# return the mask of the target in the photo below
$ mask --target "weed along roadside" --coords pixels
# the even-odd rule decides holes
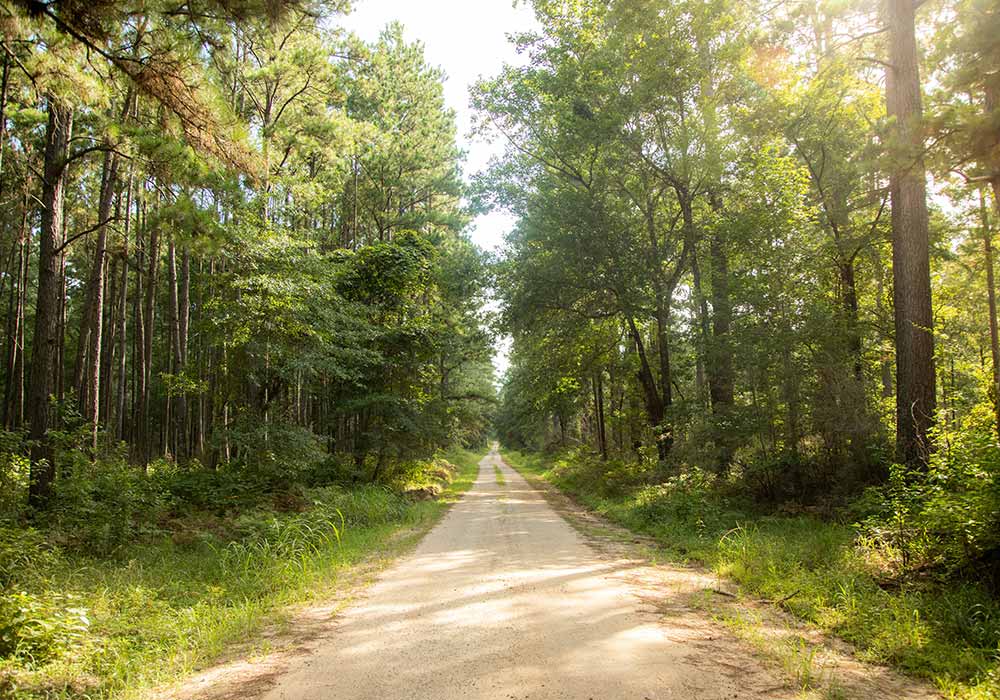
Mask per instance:
[[[586,454],[547,456],[510,450],[502,452],[504,460],[542,489],[553,487],[596,515],[643,537],[644,552],[651,560],[695,565],[710,570],[713,582],[690,604],[704,608],[764,655],[781,664],[805,686],[826,682],[821,647],[806,643],[813,628],[850,642],[849,654],[861,661],[889,665],[913,676],[932,681],[947,699],[990,700],[998,695],[998,659],[993,626],[1000,617],[1000,606],[986,591],[971,584],[954,585],[919,579],[909,581],[888,578],[885,552],[874,547],[857,526],[810,516],[767,515],[753,512],[709,483],[678,477],[656,487],[607,483],[608,464]],[[807,624],[803,629],[781,619],[784,612]],[[825,691],[841,698],[835,684]],[[583,530],[592,529],[592,521],[580,521]],[[775,634],[777,627],[786,627],[786,633]]]
[[[300,486],[248,496],[242,507],[224,513],[196,507],[164,517],[156,529],[97,553],[73,546],[70,533],[53,530],[0,528],[0,569],[6,592],[0,612],[0,641],[5,655],[0,668],[0,698],[152,698],[147,689],[166,686],[238,648],[242,656],[275,643],[273,635],[261,636],[266,628],[279,629],[293,619],[297,605],[346,597],[353,588],[419,541],[457,497],[473,483],[481,454],[453,449],[433,461],[413,464],[408,472],[390,485],[351,485]]]

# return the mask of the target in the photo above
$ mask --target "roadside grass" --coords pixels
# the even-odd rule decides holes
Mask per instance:
[[[192,516],[183,529],[129,545],[107,558],[92,557],[51,546],[39,538],[37,552],[22,559],[0,595],[0,646],[17,639],[0,664],[0,698],[29,699],[133,698],[204,666],[236,644],[250,642],[266,627],[287,620],[291,605],[327,599],[347,582],[352,569],[367,561],[392,558],[413,545],[475,480],[480,454],[454,449],[443,456],[458,468],[438,499],[416,501],[384,486],[347,487],[329,486],[305,490],[308,503],[298,512],[256,511],[237,514],[224,523],[206,515]]]
[[[510,466],[549,482],[591,510],[628,529],[655,538],[666,560],[703,565],[718,575],[736,581],[744,594],[778,602],[792,614],[851,643],[862,660],[887,664],[934,682],[946,698],[957,700],[995,700],[1000,697],[1000,603],[982,589],[970,583],[929,579],[885,580],[880,553],[867,544],[852,525],[805,516],[761,516],[697,484],[677,478],[664,485],[602,490],[598,465],[581,465],[556,457],[507,451],[501,454]]]

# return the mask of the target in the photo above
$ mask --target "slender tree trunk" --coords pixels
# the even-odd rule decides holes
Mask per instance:
[[[669,450],[664,449],[661,438],[665,411],[648,359],[643,338],[636,325],[633,318],[629,315],[627,319],[640,364],[637,378],[643,391],[647,419],[650,426],[656,434],[656,442],[658,449],[658,454],[665,459]]]
[[[175,245],[172,239],[168,246],[168,265],[171,305],[171,344],[173,348],[174,373],[183,376],[186,362],[186,347],[188,319],[189,259],[185,253],[182,265],[182,280],[178,277]],[[172,400],[173,427],[173,449],[176,460],[181,461],[186,458],[186,398],[182,388]]]
[[[890,182],[892,226],[897,383],[897,452],[901,461],[914,466],[925,464],[931,449],[929,433],[934,421],[936,392],[933,327],[929,264],[929,241],[925,170],[923,158],[922,104],[915,30],[915,3],[911,0],[885,0],[885,16],[889,37],[889,66],[887,70],[887,110],[891,121],[891,142],[892,156]]]
[[[710,404],[710,395],[706,403],[704,393],[706,365],[711,366],[707,356],[710,351],[710,316],[707,298],[703,291],[701,271],[697,250],[692,246],[691,267],[695,315],[700,348],[696,348],[696,380],[697,398],[699,405],[707,408]]]
[[[189,359],[190,290],[190,253],[186,248],[182,251],[181,260],[179,309],[180,313],[179,326],[179,345],[180,363],[177,371],[187,377],[187,371]],[[186,459],[190,454],[191,443],[189,427],[190,417],[190,412],[186,393],[179,397],[178,407],[180,431],[179,439],[179,450],[180,456]]]
[[[710,380],[710,388],[713,410],[719,413],[729,413],[734,402],[735,383],[730,333],[732,318],[732,304],[729,291],[729,264],[724,242],[719,234],[715,233],[711,237],[710,241],[712,297],[712,344],[710,350],[712,373]]]
[[[118,287],[119,280],[118,269],[119,261],[118,257],[109,255],[107,266],[107,279],[105,284],[107,300],[106,309],[102,319],[103,327],[100,360],[99,405],[99,421],[107,426],[109,434],[113,437],[116,431],[112,429],[112,397],[113,381],[112,368],[117,340],[118,318],[118,300],[120,295]]]
[[[151,387],[156,283],[159,258],[159,236],[158,227],[154,226],[149,232],[148,247],[146,252],[147,264],[144,289],[145,297],[141,322],[144,326],[142,352],[142,377],[136,419],[140,436],[138,440],[142,465],[148,464],[152,454],[153,440],[150,431],[150,391]],[[143,228],[147,226],[146,216],[143,216]],[[145,201],[143,207],[144,214],[146,209]]]
[[[5,50],[3,58],[2,77],[0,77],[0,199],[2,199],[3,191],[3,165],[4,167],[3,155],[6,139],[6,111],[8,99],[9,79],[9,70],[10,56]]]
[[[712,339],[707,345],[707,370],[712,411],[715,419],[715,437],[720,449],[718,470],[727,471],[732,460],[735,444],[729,423],[734,404],[735,382],[730,335],[732,307],[729,289],[729,263],[725,240],[720,230],[714,230],[709,237],[709,251],[711,264]],[[710,207],[717,216],[722,212],[723,204],[720,193],[723,170],[717,113],[716,82],[717,77],[709,37],[699,36],[696,44],[703,72],[701,88],[705,130],[706,163],[711,173],[708,196]],[[693,222],[686,221],[686,225],[693,229]],[[691,218],[691,213],[685,213],[687,219]]]
[[[134,328],[132,354],[133,359],[132,368],[133,386],[131,396],[132,403],[131,416],[132,455],[135,462],[143,464],[144,444],[144,434],[142,417],[144,409],[142,405],[145,395],[145,336],[147,331],[142,302],[144,292],[143,271],[146,266],[146,254],[148,243],[143,237],[144,227],[141,214],[144,208],[144,202],[137,197],[136,216],[136,256],[133,304]]]
[[[126,400],[128,357],[128,268],[127,239],[126,237],[123,253],[117,303],[118,310],[116,319],[117,353],[116,362],[117,381],[114,388],[113,409],[115,420],[115,434],[119,440],[126,440]]]
[[[148,462],[152,455],[153,440],[150,431],[150,396],[152,380],[153,349],[155,330],[155,304],[156,298],[157,276],[159,265],[159,232],[157,227],[153,227],[150,233],[148,271],[146,276],[144,320],[146,324],[147,331],[144,337],[145,345],[143,351],[145,376],[143,384],[144,391],[143,404],[143,429],[145,433],[145,461]]]
[[[68,309],[66,253],[65,246],[67,237],[66,232],[66,219],[63,215],[63,229],[60,238],[58,271],[59,269],[59,309],[57,331],[56,388],[56,394],[58,401],[62,403],[65,397],[65,359],[66,345],[65,341]]]
[[[6,330],[4,354],[5,361],[3,405],[2,410],[2,425],[5,430],[10,428],[11,401],[12,387],[14,380],[14,363],[16,348],[16,336],[18,325],[20,320],[17,302],[20,298],[19,288],[22,264],[24,227],[22,226],[18,238],[12,241],[11,250],[5,275],[5,280],[10,277],[11,283],[8,294],[7,312],[5,322]],[[15,257],[17,268],[16,276],[14,273]]]
[[[993,402],[996,430],[1000,438],[1000,341],[998,337],[997,308],[996,300],[992,238],[993,234],[984,192],[980,187],[979,193],[981,222],[983,234],[983,242],[987,281],[987,289],[992,367],[992,376],[991,397]],[[995,178],[994,183],[994,191],[1000,190],[1000,178]]]
[[[859,384],[863,383],[862,340],[859,321],[859,305],[857,291],[855,267],[853,261],[845,260],[837,263],[841,287],[841,305],[845,316],[848,354],[851,359],[853,377]]]
[[[83,416],[90,423],[91,445],[96,451],[100,411],[101,362],[103,337],[103,315],[107,260],[107,223],[110,218],[117,180],[118,156],[107,151],[104,160],[104,171],[99,203],[97,239],[80,335],[81,352],[87,338],[83,383],[79,390]],[[84,364],[78,356],[78,364]]]
[[[669,334],[670,316],[669,293],[658,292],[656,304],[657,343],[658,349],[660,380],[660,396],[665,413],[672,405],[672,372],[670,354]],[[665,420],[661,422],[660,432],[657,438],[658,452],[660,459],[665,459],[672,448],[674,440],[672,425],[668,425]]]
[[[712,300],[712,337],[708,352],[709,390],[715,425],[715,435],[719,450],[718,470],[724,473],[728,471],[735,451],[735,441],[730,423],[734,403],[735,381],[730,334],[732,314],[732,304],[729,291],[729,263],[724,241],[717,230],[710,237]],[[713,195],[712,204],[714,210],[721,211],[721,203]]]
[[[63,198],[67,158],[72,129],[73,114],[71,109],[50,98],[48,102],[48,122],[46,130],[38,268],[38,286],[32,352],[31,379],[28,389],[27,405],[30,428],[29,436],[32,441],[29,492],[29,505],[36,509],[44,509],[49,502],[56,473],[54,452],[47,436],[50,418],[49,405],[55,383],[60,302],[59,293],[58,247],[63,227]]]
[[[600,438],[600,448],[602,460],[607,462],[608,456],[608,444],[606,428],[604,401],[603,374],[603,370],[599,370],[595,378],[595,384],[596,406],[598,431]]]
[[[8,314],[7,382],[5,386],[3,425],[8,428],[18,427],[22,425],[24,420],[24,331],[27,287],[30,268],[31,232],[28,222],[30,178],[25,178],[18,244],[19,248],[17,278],[17,290],[15,298],[13,284],[10,291],[13,313]]]

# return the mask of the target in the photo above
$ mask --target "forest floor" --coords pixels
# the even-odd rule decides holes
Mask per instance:
[[[481,461],[477,482],[408,557],[385,569],[370,588],[360,579],[350,605],[341,600],[304,610],[273,649],[207,671],[173,690],[172,698],[207,700],[261,697],[265,700],[306,700],[312,698],[519,698],[712,698],[933,698],[934,690],[884,669],[856,662],[845,647],[800,626],[770,606],[745,602],[726,595],[719,579],[698,569],[651,564],[646,541],[595,518],[549,487],[535,488],[492,452]]]

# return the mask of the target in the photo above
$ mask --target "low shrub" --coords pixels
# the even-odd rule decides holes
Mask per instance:
[[[73,596],[50,592],[39,595],[20,591],[11,591],[0,594],[0,657],[11,657],[27,661],[32,664],[41,664],[67,651],[86,637],[90,624],[87,610],[79,605],[78,599]]]
[[[638,489],[634,494],[633,512],[636,520],[652,528],[659,527],[666,523],[676,524],[702,531],[716,530],[734,521],[738,516],[724,499],[720,497],[714,476],[700,471],[689,471],[669,478],[663,483]]]
[[[946,577],[974,578],[984,581],[996,592],[1000,591],[1000,448],[990,427],[979,426],[937,435],[938,450],[933,454],[926,470],[912,470],[896,464],[891,468],[889,481],[884,488],[870,491],[862,499],[869,512],[861,523],[861,532],[871,546],[881,547],[901,573],[917,570],[937,569]]]
[[[17,582],[26,580],[33,572],[45,570],[58,564],[61,557],[59,551],[48,543],[42,533],[33,528],[0,524],[0,591],[14,587]]]
[[[160,481],[148,478],[142,471],[120,457],[91,462],[86,459],[77,459],[71,465],[64,464],[65,474],[56,482],[53,502],[48,517],[48,523],[59,539],[68,545],[82,549],[97,555],[107,555],[124,545],[144,536],[161,532],[157,525],[170,506],[171,498]]]
[[[0,431],[0,518],[16,519],[22,514],[25,507],[30,464],[25,445],[25,433],[21,431]]]

